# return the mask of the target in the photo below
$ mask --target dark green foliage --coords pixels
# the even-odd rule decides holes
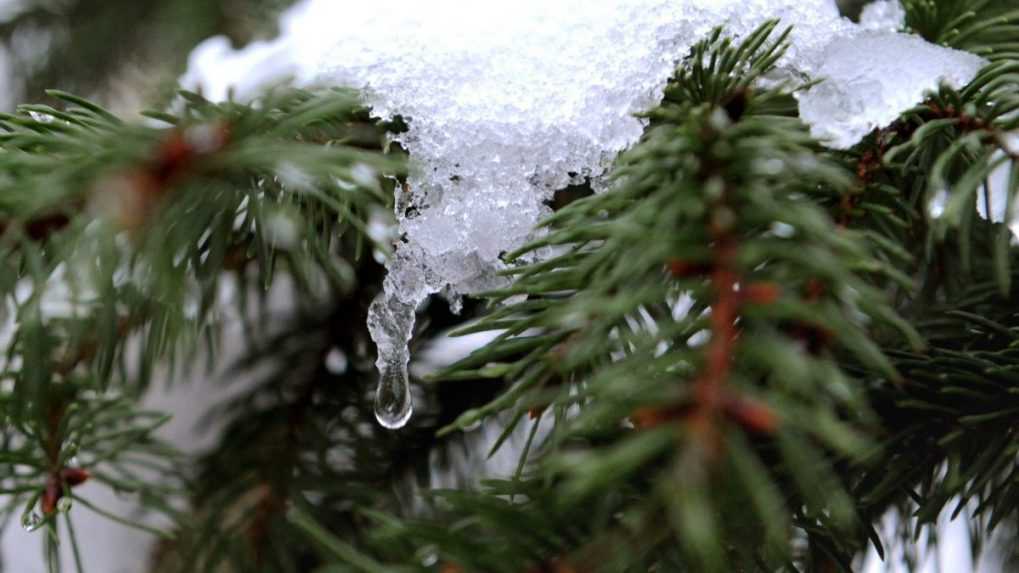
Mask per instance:
[[[972,233],[978,233],[974,205],[992,172],[1004,168],[1009,172],[1007,187],[993,191],[1001,193],[1014,188],[1019,180],[1019,160],[1007,142],[1008,134],[1019,127],[1019,75],[1017,62],[1002,61],[987,66],[965,89],[958,91],[945,87],[922,105],[906,113],[902,119],[886,133],[877,134],[878,145],[888,149],[881,159],[900,180],[908,200],[925,221],[932,234],[926,239],[927,253],[918,253],[922,260],[930,260],[934,254],[930,252],[934,244],[943,244],[950,230],[954,233],[961,276],[967,276],[972,267],[973,241],[993,243],[993,259],[1001,292],[1009,292],[1009,262],[1010,234],[1005,226],[973,238]],[[1006,220],[1010,220],[1014,209],[1010,193],[1006,202]],[[991,193],[983,193],[984,209],[990,213]]]
[[[1000,57],[963,90],[943,89],[892,126],[845,154],[823,153],[801,132],[787,93],[747,89],[780,49],[766,42],[768,28],[733,47],[718,34],[697,47],[670,84],[663,106],[648,114],[653,126],[639,145],[620,159],[611,191],[570,203],[545,222],[546,236],[508,259],[542,248],[557,255],[513,269],[514,287],[490,296],[498,303],[482,321],[461,331],[503,330],[497,340],[442,374],[445,379],[482,378],[510,381],[510,389],[489,405],[466,412],[450,430],[502,412],[516,426],[552,416],[554,429],[526,451],[516,479],[489,483],[477,494],[436,493],[440,519],[380,522],[372,553],[403,564],[416,548],[430,547],[450,571],[695,571],[727,567],[733,570],[850,570],[853,557],[871,542],[882,552],[885,542],[872,526],[892,507],[902,515],[900,543],[909,544],[946,509],[972,521],[974,552],[999,523],[1014,523],[1019,495],[1015,493],[1014,390],[1010,388],[1014,339],[1010,234],[1003,225],[989,224],[976,216],[976,191],[995,167],[1015,162],[1003,136],[1016,128],[1014,59],[996,34],[1010,26],[993,4],[979,5],[966,34],[931,38],[987,54],[980,46],[994,43]],[[708,348],[690,345],[691,335],[712,327],[703,311],[718,303],[718,203],[739,249],[756,255],[735,257],[741,285],[781,285],[779,297],[741,309],[726,388],[762,407],[748,417],[719,415],[721,455],[706,447],[698,416]],[[927,208],[934,188],[948,192],[947,209],[937,217]],[[685,314],[668,308],[682,295],[690,296]],[[914,27],[923,5],[907,6]],[[452,531],[438,524],[461,523]]]
[[[880,454],[858,476],[854,496],[869,515],[877,516],[893,503],[902,515],[916,518],[902,524],[903,534],[933,523],[943,511],[972,520],[977,545],[1002,522],[1011,522],[1016,517],[1014,458],[1015,392],[1010,374],[1014,366],[1015,241],[1006,225],[988,223],[977,215],[977,203],[990,212],[990,194],[985,192],[990,174],[996,170],[1007,173],[1005,186],[991,189],[1007,195],[1006,220],[1013,220],[1013,198],[1019,183],[1019,161],[1010,148],[1006,137],[1019,126],[1014,112],[1019,106],[1014,54],[988,65],[969,85],[959,91],[945,87],[866,143],[866,180],[869,189],[900,190],[890,208],[909,224],[885,235],[911,250],[915,287],[899,296],[901,310],[929,344],[926,352],[896,351],[889,353],[906,381],[898,387],[876,382],[869,401],[876,405],[886,431]]]
[[[200,334],[223,273],[235,272],[243,283],[269,284],[275,265],[284,265],[302,284],[310,285],[317,276],[336,287],[353,280],[349,263],[334,257],[335,245],[345,231],[363,229],[371,209],[383,206],[387,198],[377,174],[399,166],[381,154],[381,132],[371,125],[353,95],[341,91],[315,95],[299,93],[265,101],[263,109],[231,104],[216,107],[194,96],[171,128],[126,126],[101,111],[78,106],[62,111],[35,105],[25,111],[37,116],[17,115],[2,119],[9,132],[1,136],[6,152],[1,160],[8,175],[0,184],[6,292],[30,288],[33,295],[19,304],[19,316],[38,314],[45,284],[57,275],[66,276],[76,297],[71,319],[48,325],[46,336],[53,338],[62,325],[73,342],[88,334],[99,355],[93,363],[99,384],[106,385],[126,330],[147,330],[142,362],[144,375],[157,359],[173,354],[173,340],[185,333]],[[63,364],[34,364],[24,369],[42,377]],[[299,260],[290,251],[299,245],[302,250]],[[43,353],[42,362],[54,360]]]
[[[490,398],[483,393],[470,395],[461,388],[441,389],[418,401],[411,424],[397,433],[379,427],[372,412],[372,391],[377,380],[373,348],[365,327],[368,306],[381,289],[382,267],[364,257],[356,262],[357,288],[334,292],[298,313],[294,320],[270,337],[253,341],[246,355],[225,378],[229,380],[248,380],[249,387],[228,402],[208,408],[207,422],[229,421],[218,444],[199,458],[189,481],[192,512],[178,516],[177,539],[159,544],[154,571],[304,571],[332,560],[337,554],[355,561],[374,562],[351,548],[376,525],[371,512],[401,512],[407,499],[428,486],[431,474],[424,470],[456,472],[447,455],[466,446],[459,436],[438,441],[435,433],[475,401]],[[452,320],[443,305],[431,305],[420,314],[416,341],[428,340]],[[324,551],[314,540],[326,536]],[[343,366],[336,366],[334,355],[343,356]],[[392,571],[377,564],[373,571]]]
[[[2,370],[4,431],[3,486],[29,517],[39,513],[51,529],[56,527],[54,503],[75,485],[67,471],[89,471],[87,477],[119,490],[138,493],[146,507],[170,512],[162,480],[138,476],[139,468],[172,477],[175,454],[151,436],[166,415],[139,411],[137,402],[157,361],[169,365],[194,353],[203,336],[215,347],[217,314],[215,300],[224,276],[233,275],[242,295],[237,298],[239,315],[251,318],[246,292],[265,292],[278,268],[290,275],[306,302],[328,293],[346,293],[354,284],[352,261],[369,255],[363,230],[372,210],[385,210],[395,177],[402,169],[398,155],[385,155],[384,126],[375,124],[350,91],[328,91],[317,94],[291,91],[272,94],[253,105],[214,105],[193,94],[183,94],[179,114],[155,114],[163,127],[129,125],[85,100],[54,91],[63,107],[27,106],[18,114],[0,118],[4,178],[0,182],[0,240],[4,280],[0,297],[15,304],[3,310],[10,337]],[[127,340],[137,340],[137,353],[128,353]]]
[[[901,0],[906,12],[906,27],[932,42],[976,53],[993,61],[1004,60],[1015,60],[1019,54],[1019,8],[1010,0]]]
[[[50,570],[57,571],[56,541],[75,544],[55,505],[91,506],[72,489],[83,478],[138,497],[141,506],[171,519],[152,561],[154,571],[589,573],[595,571],[848,571],[867,547],[911,546],[946,512],[969,520],[977,553],[991,534],[1013,541],[1019,528],[1017,355],[1016,248],[1008,227],[979,217],[976,201],[995,169],[1008,169],[1008,212],[1019,181],[1019,161],[1007,138],[1019,128],[1018,12],[1011,1],[905,1],[907,28],[935,42],[983,55],[992,61],[969,86],[939,91],[848,152],[832,152],[813,140],[799,120],[789,87],[759,82],[783,55],[787,32],[773,22],[737,41],[718,30],[682,59],[639,144],[616,159],[609,190],[593,196],[584,185],[561,191],[533,243],[504,257],[514,283],[454,317],[435,303],[420,311],[414,344],[421,349],[445,329],[499,332],[494,341],[414,388],[421,395],[412,425],[394,434],[375,425],[369,404],[376,377],[364,314],[381,287],[384,244],[372,244],[366,221],[385,212],[404,167],[383,136],[401,126],[375,123],[350,91],[272,93],[256,105],[214,105],[191,93],[151,125],[130,125],[86,100],[56,92],[60,107],[29,106],[0,120],[0,291],[13,333],[0,376],[3,421],[0,486],[15,520],[26,510],[44,517]],[[156,365],[187,369],[202,344],[217,358],[223,283],[236,283],[236,312],[243,322],[247,354],[225,377],[252,383],[225,404],[207,404],[209,424],[226,427],[216,444],[196,460],[184,459],[154,436],[165,415],[138,406]],[[477,449],[469,430],[479,423],[506,427],[492,451],[522,436],[525,444],[512,474],[461,490],[428,490],[436,472],[472,483],[451,460],[457,450]],[[295,284],[294,316],[283,322],[259,309],[266,289],[283,274]],[[79,296],[73,305],[56,305],[49,289],[61,282]],[[877,525],[890,510],[902,518],[896,536],[879,535]],[[346,358],[345,370],[327,365],[336,351]]]
[[[513,386],[489,405],[466,413],[456,424],[461,428],[497,412],[510,411],[513,426],[531,417],[532,428],[546,415],[555,418],[553,434],[542,439],[540,458],[516,481],[493,485],[486,495],[444,494],[438,501],[472,523],[464,533],[415,540],[435,544],[440,555],[472,571],[519,571],[524,565],[514,555],[539,563],[569,562],[582,571],[688,567],[695,571],[779,565],[795,557],[789,542],[819,529],[845,534],[836,552],[857,546],[853,504],[836,476],[838,460],[860,460],[867,447],[866,427],[874,425],[858,382],[841,370],[836,359],[844,353],[888,380],[899,380],[890,363],[865,333],[885,323],[899,329],[919,347],[917,337],[881,302],[885,296],[859,274],[894,279],[902,276],[868,253],[863,235],[837,226],[816,204],[816,196],[843,192],[853,184],[850,174],[824,158],[796,118],[775,113],[787,93],[749,90],[749,79],[766,71],[783,49],[783,36],[769,41],[773,23],[735,46],[716,35],[696,48],[662,106],[649,114],[653,125],[641,142],[619,159],[610,191],[573,202],[545,221],[546,236],[506,258],[511,262],[542,248],[559,254],[512,270],[515,285],[490,297],[504,304],[464,332],[499,328],[499,338],[451,368],[444,376],[507,379]],[[516,505],[489,499],[494,492],[520,494],[526,502]],[[557,538],[563,523],[577,523],[575,535]],[[414,539],[422,530],[410,525],[400,532]],[[513,532],[540,528],[541,535],[521,536]],[[474,539],[486,546],[463,550]]]

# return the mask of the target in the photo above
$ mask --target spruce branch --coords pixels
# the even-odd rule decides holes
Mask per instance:
[[[140,497],[143,506],[178,520],[182,517],[164,498],[182,493],[182,477],[175,469],[181,457],[154,436],[168,416],[139,409],[139,399],[157,361],[178,358],[200,334],[211,336],[218,318],[216,298],[223,275],[237,274],[242,290],[265,291],[277,266],[283,266],[310,295],[321,280],[341,291],[352,286],[350,266],[340,254],[356,257],[374,238],[366,234],[368,218],[387,204],[387,189],[402,171],[399,155],[385,153],[385,126],[371,120],[352,91],[334,90],[315,93],[292,91],[274,93],[251,105],[209,103],[196,94],[185,94],[176,114],[154,113],[161,125],[127,123],[89,101],[61,92],[51,92],[66,108],[33,105],[0,119],[4,179],[0,183],[0,246],[4,253],[5,279],[0,286],[10,340],[2,366],[4,431],[3,490],[24,508],[21,521],[28,530],[45,526],[53,536],[46,555],[54,567],[57,517],[73,503],[125,524],[150,530],[144,523],[114,515],[72,492],[87,479]],[[136,336],[141,342],[137,366],[129,366],[125,340]],[[340,241],[357,247],[339,249]]]
[[[863,235],[836,224],[816,203],[853,185],[852,175],[824,157],[796,118],[787,115],[788,91],[749,88],[752,78],[767,72],[784,48],[784,34],[772,39],[773,22],[735,44],[715,33],[684,61],[663,105],[648,114],[652,125],[640,143],[617,160],[611,190],[567,204],[543,223],[544,236],[507,258],[514,285],[489,295],[499,306],[466,331],[499,330],[497,339],[441,374],[440,378],[495,378],[512,386],[487,406],[465,413],[452,427],[461,428],[503,411],[514,424],[552,409],[556,425],[550,438],[531,450],[535,461],[516,479],[482,493],[457,495],[452,515],[477,514],[495,491],[541,501],[499,504],[498,515],[469,528],[468,538],[519,539],[538,569],[614,570],[608,563],[678,564],[704,571],[757,565],[775,567],[793,558],[792,539],[803,535],[844,563],[861,546],[869,528],[855,521],[853,505],[834,467],[863,457],[874,420],[863,400],[863,384],[839,365],[847,355],[871,375],[895,382],[901,378],[871,339],[883,327],[918,348],[919,338],[892,312],[875,280],[901,282],[902,275],[871,253]],[[462,551],[463,535],[450,534],[418,540],[449,552],[451,563],[466,570],[523,571],[528,566],[507,559],[524,549]],[[519,522],[566,520],[581,513],[604,515],[555,548],[510,532]],[[523,263],[522,255],[542,249],[552,256],[536,263]],[[843,532],[841,540],[813,534],[816,529]],[[396,537],[419,535],[421,526],[405,526]],[[621,492],[647,492],[633,498]]]
[[[914,193],[909,200],[925,220],[932,234],[926,238],[928,252],[937,244],[944,243],[950,230],[956,232],[957,259],[962,276],[968,275],[972,268],[973,239],[969,236],[977,226],[974,222],[978,192],[983,191],[986,212],[990,213],[991,192],[986,180],[995,170],[1006,167],[1010,170],[1009,183],[997,192],[1006,192],[1005,222],[1012,219],[1013,200],[1019,156],[1008,142],[1008,134],[1019,127],[1017,87],[1014,62],[1003,61],[989,65],[966,87],[957,91],[944,86],[926,102],[910,111],[893,127],[877,136],[888,149],[882,158],[883,162],[906,176],[901,182],[905,189],[921,189],[922,193]],[[1004,226],[996,232],[977,239],[992,243],[999,287],[1003,293],[1010,289],[1009,254],[1010,235]]]
[[[202,423],[226,424],[218,442],[197,459],[187,495],[191,508],[177,523],[174,539],[160,543],[154,571],[285,570],[308,568],[331,561],[335,547],[361,547],[373,530],[374,520],[367,514],[403,511],[407,497],[425,489],[431,476],[425,469],[442,468],[443,475],[466,481],[472,477],[453,461],[466,445],[460,435],[437,439],[434,430],[452,421],[479,398],[456,388],[418,387],[426,393],[412,422],[398,433],[377,426],[371,406],[372,391],[378,379],[366,323],[369,306],[382,289],[383,268],[370,257],[354,260],[357,284],[339,289],[308,307],[300,307],[279,332],[257,334],[225,377],[226,381],[248,380],[250,388],[208,409]],[[454,319],[442,305],[431,305],[420,315],[414,345],[425,344]],[[356,248],[356,237],[347,236],[341,252],[352,253]],[[358,550],[341,553],[357,561]]]
[[[1007,224],[986,222],[977,213],[978,202],[988,218],[994,201],[1004,199],[1004,222],[1011,221],[1016,188],[1016,155],[1007,137],[1016,130],[1015,52],[1009,41],[1016,16],[1004,3],[906,2],[908,24],[930,39],[978,53],[993,61],[961,90],[943,86],[887,129],[878,130],[847,157],[857,161],[859,206],[848,224],[867,233],[890,255],[897,251],[915,286],[897,291],[895,304],[928,343],[922,352],[892,346],[886,351],[905,381],[897,387],[869,377],[868,402],[874,404],[884,430],[876,456],[846,470],[860,513],[875,522],[891,507],[898,511],[902,539],[912,539],[931,528],[946,508],[953,518],[964,513],[980,534],[973,537],[975,548],[987,534],[1015,515],[1016,506],[1008,496],[1015,458],[1008,448],[1016,410],[1004,372],[1011,372],[1014,276],[1012,235]],[[988,177],[1001,168],[1009,173],[1004,186],[992,187]],[[880,537],[871,536],[879,552],[884,552]]]
[[[82,564],[67,510],[70,504],[143,529],[148,525],[96,506],[74,488],[86,481],[138,496],[141,505],[172,520],[156,559],[158,571],[376,571],[507,572],[848,570],[869,543],[883,556],[890,539],[877,531],[889,509],[900,513],[902,544],[932,531],[939,515],[966,516],[980,536],[1009,530],[1019,522],[1016,453],[1016,319],[1012,200],[1019,184],[1017,71],[1019,14],[1009,0],[905,0],[907,28],[937,43],[980,54],[992,61],[969,86],[939,91],[847,153],[823,148],[800,123],[791,87],[770,82],[790,36],[773,21],[737,41],[716,30],[681,62],[638,145],[618,158],[605,193],[581,185],[561,191],[533,243],[504,256],[513,285],[491,294],[483,317],[438,318],[467,332],[495,331],[495,340],[415,389],[427,394],[415,420],[397,435],[376,428],[366,396],[375,379],[364,314],[382,285],[377,226],[404,171],[401,157],[387,148],[385,134],[402,125],[373,121],[352,91],[279,91],[254,104],[213,104],[193,93],[137,126],[82,98],[54,91],[59,107],[32,105],[0,118],[0,339],[10,336],[0,363],[0,490],[29,526],[47,528],[46,562],[59,571],[58,542],[70,541],[77,569]],[[196,473],[178,471],[184,459],[156,437],[167,416],[142,410],[138,401],[157,364],[187,364],[203,338],[214,352],[223,307],[216,295],[230,282],[240,285],[234,297],[250,348],[228,379],[257,376],[251,390],[210,409],[208,419],[227,423],[220,441],[198,460]],[[469,490],[420,492],[408,474],[433,471],[445,454],[470,442],[465,430],[486,421],[507,425],[490,452],[522,434],[528,436],[513,474]],[[276,319],[250,310],[282,271],[298,291],[297,319],[279,333]],[[1006,225],[983,220],[975,206],[992,211],[991,174],[1008,168]],[[427,340],[435,306],[421,310],[414,344]],[[335,351],[347,359],[343,368],[328,365]],[[169,501],[189,499],[187,512]],[[141,341],[136,356],[125,340]]]
[[[979,0],[975,1],[959,0],[902,0],[906,15],[906,28],[932,42],[976,53],[992,61],[1014,61],[1019,55],[1019,44],[1015,40],[1019,31],[1019,12],[1009,0]]]

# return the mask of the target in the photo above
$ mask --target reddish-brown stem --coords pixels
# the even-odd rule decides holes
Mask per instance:
[[[728,236],[717,237],[714,248],[715,266],[710,278],[715,292],[715,300],[711,307],[710,319],[711,329],[711,338],[707,348],[704,369],[697,383],[695,390],[698,405],[702,408],[713,411],[718,409],[723,399],[723,389],[729,375],[731,359],[737,335],[735,322],[740,303],[740,298],[736,290],[737,276],[731,266],[736,250],[735,242]]]
[[[726,384],[730,373],[732,357],[738,334],[735,324],[742,298],[736,290],[739,279],[734,267],[737,248],[736,240],[727,230],[713,224],[713,263],[710,278],[714,293],[714,301],[710,308],[710,326],[711,336],[706,351],[703,369],[695,384],[694,393],[695,401],[694,410],[689,419],[690,427],[704,440],[702,445],[710,457],[717,455],[721,448],[721,440],[717,428],[718,417],[724,413],[726,398]]]
[[[49,469],[40,499],[40,506],[45,516],[56,512],[58,502],[64,496],[66,488],[72,488],[82,484],[90,478],[89,472],[79,468],[67,468],[61,462],[61,453],[64,443],[62,428],[64,417],[66,413],[66,403],[61,400],[51,405],[48,411],[47,426],[48,433],[45,442],[45,451]]]
[[[737,323],[743,304],[772,304],[781,296],[781,287],[771,282],[745,283],[736,266],[738,242],[726,221],[731,218],[724,203],[720,202],[716,205],[710,225],[712,244],[710,261],[694,265],[679,261],[669,261],[668,272],[678,278],[702,274],[708,276],[713,292],[713,301],[710,307],[710,340],[704,354],[704,363],[695,381],[692,403],[666,407],[642,408],[632,412],[631,419],[637,427],[646,428],[677,419],[685,420],[688,428],[701,440],[701,445],[709,457],[716,457],[722,449],[721,437],[718,430],[720,418],[729,418],[749,431],[771,433],[778,427],[778,418],[767,405],[729,391],[727,387],[739,334]]]

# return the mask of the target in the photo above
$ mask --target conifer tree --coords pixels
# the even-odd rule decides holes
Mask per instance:
[[[385,271],[395,257],[390,213],[404,209],[416,157],[398,142],[415,117],[380,118],[357,90],[341,86],[273,87],[250,100],[210,101],[203,94],[142,83],[154,107],[137,118],[111,109],[125,100],[108,85],[124,75],[123,59],[95,57],[95,36],[125,17],[140,24],[135,34],[192,18],[202,26],[177,26],[141,56],[167,66],[152,76],[174,78],[186,65],[181,54],[205,34],[227,31],[241,40],[271,28],[276,2],[251,2],[265,17],[238,17],[225,2],[97,3],[34,3],[0,26],[11,44],[25,26],[58,29],[49,59],[17,67],[22,105],[0,117],[0,488],[5,518],[43,538],[45,571],[88,571],[90,547],[79,542],[70,514],[87,511],[152,534],[151,558],[138,572],[543,572],[856,571],[867,551],[904,551],[910,568],[921,536],[936,534],[939,515],[967,521],[974,555],[1012,571],[1019,524],[1019,352],[1019,245],[1010,228],[1019,181],[1019,9],[1009,0],[902,0],[905,30],[938,45],[982,56],[984,65],[965,86],[944,85],[846,150],[824,144],[801,116],[798,100],[812,85],[777,73],[796,23],[773,19],[740,36],[721,25],[680,55],[660,102],[643,113],[644,135],[616,157],[603,181],[581,180],[556,192],[526,245],[501,255],[503,279],[454,308],[436,296],[419,307],[409,328],[415,357],[460,335],[486,341],[428,373],[411,368],[414,416],[395,432],[376,422],[378,304],[393,286]],[[159,434],[173,413],[146,408],[145,394],[185,378],[209,377],[216,366],[243,387],[225,402],[193,404],[220,427],[206,452],[188,456]],[[116,514],[80,492],[87,482],[136,499],[139,514]],[[244,356],[231,364],[221,356],[230,315],[242,324]],[[288,316],[270,313],[266,292],[282,283],[291,285]],[[491,456],[509,456],[512,470],[492,477],[477,470]],[[1002,216],[994,216],[993,193],[1004,193]]]

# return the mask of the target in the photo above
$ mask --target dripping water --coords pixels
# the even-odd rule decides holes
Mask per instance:
[[[413,406],[408,377],[409,345],[415,319],[415,306],[403,302],[393,295],[384,293],[374,300],[368,312],[368,326],[370,334],[378,349],[376,364],[379,375],[379,382],[375,393],[374,412],[379,424],[388,429],[399,429],[406,425],[413,412]]]

